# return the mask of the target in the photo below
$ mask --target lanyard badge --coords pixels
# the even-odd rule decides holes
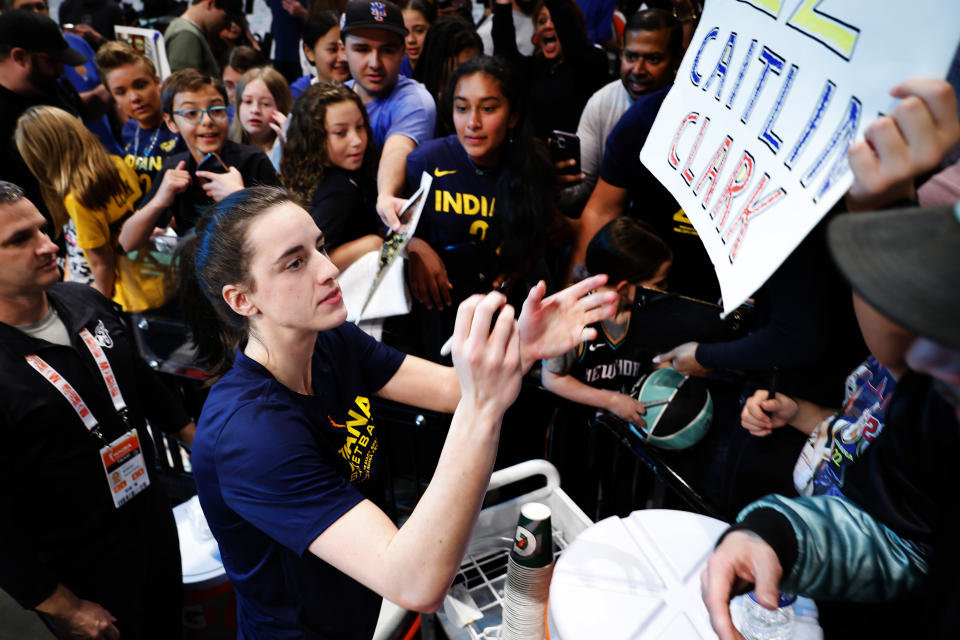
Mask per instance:
[[[79,335],[96,362],[98,369],[110,396],[113,406],[127,431],[119,438],[107,444],[96,418],[70,383],[50,365],[37,355],[29,355],[25,357],[28,364],[39,373],[67,400],[89,432],[97,436],[105,445],[99,451],[115,506],[119,508],[148,486],[149,480],[137,432],[130,423],[128,410],[110,363],[100,345],[88,329],[84,328]]]

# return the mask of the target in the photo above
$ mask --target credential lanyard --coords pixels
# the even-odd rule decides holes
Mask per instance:
[[[45,378],[69,403],[88,430],[102,440],[104,439],[99,427],[99,423],[80,396],[68,381],[50,365],[37,355],[33,354],[25,357],[28,364]],[[117,414],[128,428],[129,424],[127,407],[109,361],[99,344],[89,330],[85,328],[80,331],[80,336],[97,363],[97,367],[106,386]]]

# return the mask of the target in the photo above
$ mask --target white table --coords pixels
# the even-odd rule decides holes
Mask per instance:
[[[612,517],[596,523],[574,540],[558,560],[551,584],[548,616],[552,640],[572,640],[598,638],[613,640],[632,638],[658,640],[715,639],[700,592],[700,573],[718,538],[728,525],[722,521],[689,512],[665,510],[641,510],[623,519]],[[795,638],[807,640],[823,638],[816,620],[816,608],[810,600],[800,597],[796,606],[798,615],[794,627]]]

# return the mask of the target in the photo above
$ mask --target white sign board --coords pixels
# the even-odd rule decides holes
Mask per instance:
[[[695,227],[718,273],[726,314],[752,295],[769,277],[853,183],[845,153],[868,124],[895,104],[888,91],[901,81],[914,76],[945,77],[960,40],[960,1],[918,0],[905,4],[899,0],[709,0],[675,80],[640,154],[641,161],[671,191]]]
[[[127,42],[153,62],[162,81],[171,73],[165,50],[163,35],[157,30],[123,26],[116,25],[114,28],[117,39]]]

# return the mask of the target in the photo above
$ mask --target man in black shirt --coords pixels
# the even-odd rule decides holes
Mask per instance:
[[[37,610],[54,626],[58,637],[135,638],[180,638],[182,597],[179,547],[175,524],[164,494],[152,475],[152,453],[145,427],[148,416],[153,428],[176,433],[191,442],[195,426],[135,351],[133,338],[115,305],[87,285],[60,282],[55,257],[56,247],[44,232],[44,218],[18,187],[0,180],[0,398],[0,436],[5,444],[0,449],[0,587],[27,609]]]

